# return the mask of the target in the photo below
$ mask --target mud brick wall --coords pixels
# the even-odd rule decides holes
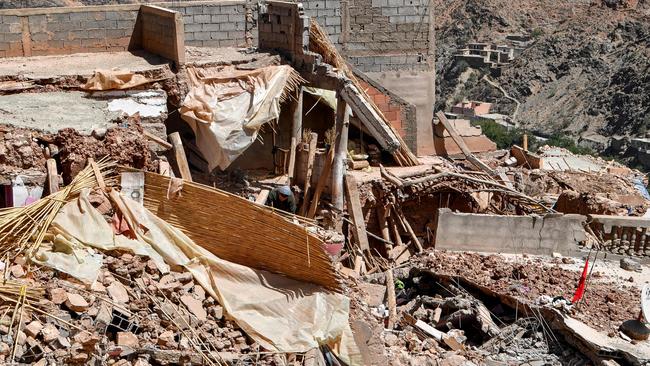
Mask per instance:
[[[123,51],[130,48],[140,5],[113,5],[78,7],[66,7],[35,9],[18,9],[0,10],[0,57],[30,56],[92,52]],[[177,3],[150,3],[182,13],[184,27],[185,44],[193,46],[207,46],[211,47],[242,46],[246,41],[246,2],[242,0],[225,0],[221,1],[196,1]]]

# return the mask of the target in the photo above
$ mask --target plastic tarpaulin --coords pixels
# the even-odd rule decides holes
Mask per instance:
[[[279,117],[281,100],[286,91],[294,87],[300,78],[296,71],[288,65],[269,66],[254,70],[238,70],[233,67],[228,67],[216,70],[212,69],[187,69],[190,89],[180,108],[181,117],[190,125],[196,136],[197,146],[208,162],[210,170],[219,167],[225,169],[254,142],[262,125]]]
[[[83,89],[95,91],[119,89],[128,89],[151,82],[152,81],[142,75],[125,70],[115,69],[110,70],[96,70],[94,74],[83,87]]]
[[[349,299],[343,295],[325,291],[320,287],[261,270],[257,270],[223,260],[196,244],[180,231],[135,202],[112,192],[110,197],[120,210],[130,227],[136,227],[137,241],[145,248],[151,248],[171,266],[186,268],[205,289],[220,302],[226,312],[248,335],[265,348],[282,352],[305,352],[326,343],[342,360],[351,365],[362,365],[361,357],[348,323],[349,309]],[[102,215],[84,199],[83,193],[79,199],[66,204],[56,219],[56,230],[72,236],[75,241],[94,247],[102,247],[115,242],[105,237],[108,233],[96,219]],[[82,267],[87,264],[77,262],[75,266]],[[52,265],[45,260],[41,264]],[[94,267],[89,262],[89,271]]]

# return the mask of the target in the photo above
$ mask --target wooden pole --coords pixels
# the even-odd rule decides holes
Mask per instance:
[[[173,147],[170,143],[155,135],[145,130],[143,130],[143,132],[144,136],[148,138],[150,140],[158,144],[168,150],[172,148]]]
[[[315,216],[316,209],[317,209],[320,197],[321,194],[330,175],[332,164],[334,157],[334,147],[330,145],[327,155],[325,163],[317,184],[308,212],[307,217],[312,218]]]
[[[523,139],[522,144],[523,150],[528,151],[528,139],[527,134],[524,133],[523,135]]]
[[[289,182],[290,186],[293,182],[295,166],[296,157],[297,143],[298,140],[294,137],[291,137],[291,144],[289,154],[289,162],[287,174],[288,174]]]
[[[387,294],[387,301],[389,313],[388,322],[388,329],[393,329],[397,321],[396,298],[394,278],[393,276],[392,269],[388,269],[385,273],[385,278]]]
[[[318,133],[311,133],[311,138],[309,144],[308,156],[307,165],[307,171],[305,177],[304,187],[303,192],[303,201],[300,208],[299,214],[304,217],[307,210],[308,205],[309,191],[311,187],[311,180],[313,172],[313,168],[317,145]]]
[[[406,229],[406,230],[411,237],[415,244],[419,253],[423,252],[423,248],[420,242],[406,218],[403,214],[403,213],[399,212],[398,214],[400,217],[401,222],[403,223]],[[397,210],[394,211],[397,212]]]
[[[395,222],[393,215],[389,215],[388,219],[390,227],[392,230],[394,238],[394,242],[396,246],[400,246],[403,244],[398,227]]]
[[[57,168],[55,159],[49,158],[51,159],[47,159],[46,164],[48,183],[49,194],[57,193],[59,189],[59,182]]]
[[[303,119],[303,88],[302,86],[297,89],[297,99],[292,105],[291,110],[292,114],[292,118],[291,137],[296,139],[296,146],[300,143],[302,139]]]
[[[185,153],[180,135],[177,131],[168,136],[173,146],[174,154],[178,167],[182,179],[192,182],[192,178],[191,174]]]
[[[339,96],[337,99],[336,130],[336,147],[332,171],[332,180],[331,187],[333,204],[334,208],[340,211],[343,211],[344,200],[343,197],[343,183],[345,172],[345,161],[347,153],[349,122],[349,118],[351,110],[345,101]]]
[[[388,219],[389,211],[380,203],[378,203],[377,208],[377,216],[378,222],[382,237],[385,241],[390,242],[390,233],[388,223]],[[386,249],[388,250],[392,249],[392,246],[388,244],[385,244]]]

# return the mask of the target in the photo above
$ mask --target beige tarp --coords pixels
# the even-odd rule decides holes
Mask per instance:
[[[261,126],[279,117],[280,111],[280,101],[286,88],[294,86],[299,77],[295,71],[288,65],[269,66],[254,70],[237,70],[233,66],[216,70],[191,68],[187,70],[190,88],[180,108],[181,117],[191,126],[196,136],[197,146],[208,162],[210,171],[218,166],[223,170],[253,143]]]
[[[83,87],[83,89],[95,91],[119,89],[128,89],[151,82],[151,81],[144,76],[139,74],[136,74],[130,71],[118,69],[113,69],[111,70],[96,70],[94,74]]]
[[[312,95],[317,98],[318,102],[321,102],[328,106],[336,112],[337,106],[336,92],[335,91],[318,88],[312,87],[304,87],[304,91]]]
[[[168,224],[134,201],[113,193],[109,195],[118,207],[123,207],[123,213],[130,227],[138,227],[136,241],[144,248],[153,248],[168,264],[186,268],[205,289],[219,301],[226,311],[248,335],[265,348],[282,352],[303,352],[327,343],[343,360],[351,365],[362,365],[360,353],[354,342],[348,322],[349,308],[349,299],[342,295],[325,291],[314,285],[290,279],[280,275],[243,266],[222,260],[196,244],[179,230]],[[71,235],[76,242],[95,247],[103,247],[114,244],[119,246],[120,241],[106,238],[106,227],[97,220],[99,212],[87,202],[85,191],[79,199],[66,204],[55,220],[57,232]],[[76,268],[87,265],[77,258]],[[57,269],[61,270],[61,262],[56,262]],[[42,264],[54,266],[43,259]],[[129,239],[125,244],[132,245]],[[40,255],[47,257],[47,252]]]

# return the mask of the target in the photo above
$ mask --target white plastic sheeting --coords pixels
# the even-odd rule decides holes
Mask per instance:
[[[217,69],[187,69],[190,89],[183,102],[180,109],[181,116],[192,128],[196,136],[197,146],[208,162],[210,171],[217,167],[225,169],[254,142],[262,125],[278,118],[280,114],[280,102],[286,90],[293,88],[300,78],[293,68],[287,65],[269,66],[254,70],[238,70],[233,67]]]

